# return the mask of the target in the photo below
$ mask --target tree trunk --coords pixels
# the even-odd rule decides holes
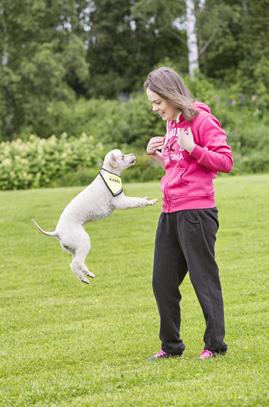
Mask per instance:
[[[2,35],[2,47],[1,64],[3,65],[7,65],[8,61],[8,57],[7,36],[7,29],[5,21],[5,13],[3,4],[2,6],[1,6],[0,4],[0,19],[1,19],[0,23],[0,27],[2,32],[1,37]]]
[[[195,28],[196,30],[196,26],[195,7],[194,0],[185,0],[186,8],[186,22],[187,40],[188,54],[189,74],[191,79],[193,79],[195,75],[195,70],[199,68],[198,50],[196,33]]]
[[[243,13],[245,17],[248,13],[248,0],[243,0],[242,3],[243,9]]]

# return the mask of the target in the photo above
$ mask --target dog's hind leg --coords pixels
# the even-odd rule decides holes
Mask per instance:
[[[75,253],[75,249],[74,249],[70,246],[66,245],[68,244],[63,244],[61,240],[59,240],[60,245],[64,251],[72,255],[76,254]]]
[[[96,276],[94,274],[90,272],[85,264],[85,260],[88,253],[91,247],[89,235],[84,231],[86,230],[82,229],[79,235],[79,238],[76,242],[76,246],[75,251],[73,254],[73,258],[71,264],[71,269],[81,281],[87,284],[90,284],[89,280],[85,277],[85,275],[93,278]]]
[[[71,264],[71,269],[81,281],[87,284],[90,284],[89,280],[84,276],[86,275],[90,277],[94,279],[95,275],[89,271],[83,260],[84,260],[84,256],[79,255],[81,254],[76,254],[73,258]]]

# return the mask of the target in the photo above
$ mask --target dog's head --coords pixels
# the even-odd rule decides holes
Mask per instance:
[[[126,154],[122,153],[120,149],[115,149],[106,154],[103,165],[103,167],[108,170],[119,174],[127,168],[135,164],[136,160],[136,156],[132,153],[130,154]]]

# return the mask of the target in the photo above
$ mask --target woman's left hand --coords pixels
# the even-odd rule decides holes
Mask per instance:
[[[195,145],[192,132],[189,126],[188,128],[188,132],[184,129],[180,129],[178,136],[178,142],[181,148],[188,151],[190,153],[192,152],[195,146]]]

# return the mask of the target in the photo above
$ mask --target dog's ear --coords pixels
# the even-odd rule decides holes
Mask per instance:
[[[110,163],[113,168],[116,168],[117,166],[117,159],[114,153],[111,153],[110,158]]]

